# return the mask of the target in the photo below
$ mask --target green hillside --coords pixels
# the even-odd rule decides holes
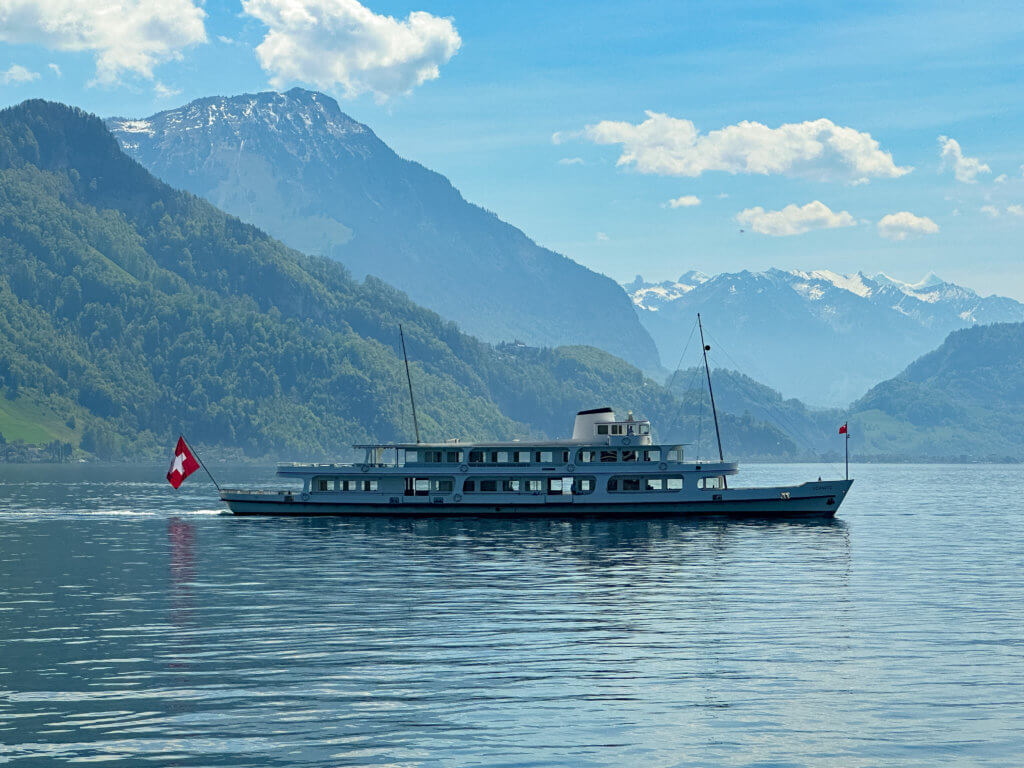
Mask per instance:
[[[861,441],[861,450],[867,455],[986,459],[1024,459],[1024,323],[1004,323],[967,329],[951,333],[940,347],[915,361],[900,375],[876,386],[851,407],[851,428]]]
[[[236,448],[248,454],[302,457],[336,455],[355,441],[409,439],[411,422],[398,349],[398,323],[405,325],[424,439],[565,435],[574,410],[607,404],[667,423],[679,416],[679,403],[661,387],[618,359],[587,347],[552,350],[483,344],[377,279],[355,282],[337,262],[300,254],[194,196],[169,188],[124,154],[99,119],[63,105],[32,100],[0,112],[0,380],[10,429],[68,440],[101,458],[163,454],[179,430],[201,444]],[[733,455],[785,452],[789,446],[774,429],[738,418]]]

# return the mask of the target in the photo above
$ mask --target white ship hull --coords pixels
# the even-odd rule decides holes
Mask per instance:
[[[456,501],[446,498],[392,496],[369,499],[335,499],[314,494],[224,490],[220,495],[234,515],[317,516],[520,516],[543,517],[606,516],[648,517],[659,516],[685,516],[818,517],[834,515],[850,488],[852,479],[805,483],[801,485],[770,488],[730,488],[701,493],[698,497],[663,499],[598,500],[568,495],[545,495],[531,496],[496,494],[485,502],[474,499]]]

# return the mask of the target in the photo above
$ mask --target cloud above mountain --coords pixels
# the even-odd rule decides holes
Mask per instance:
[[[953,168],[955,179],[964,183],[976,183],[978,174],[986,174],[991,172],[990,167],[975,157],[969,157],[965,156],[959,143],[955,140],[946,136],[940,136],[938,140],[940,147],[940,154],[944,168]]]
[[[778,174],[862,183],[871,178],[897,178],[910,172],[912,167],[900,167],[870,134],[836,124],[827,119],[785,124],[775,128],[756,122],[744,121],[702,134],[692,121],[648,111],[646,120],[637,124],[621,121],[601,121],[576,134],[554,134],[556,144],[576,135],[599,145],[622,145],[622,152],[617,163],[645,174],[696,177],[708,171],[722,171],[734,174]]]
[[[127,72],[152,80],[154,67],[164,61],[181,59],[183,49],[206,41],[205,12],[191,0],[28,0],[0,0],[0,40],[19,44],[30,43],[61,51],[94,53],[96,57],[96,82],[103,84],[114,84]]]
[[[877,224],[878,231],[881,236],[894,241],[902,241],[912,237],[927,234],[934,234],[939,232],[939,227],[932,219],[915,215],[907,211],[900,211],[883,217]]]
[[[803,206],[791,204],[778,211],[767,211],[760,206],[743,210],[735,218],[740,225],[758,233],[774,236],[793,236],[819,229],[827,229],[854,226],[856,222],[852,215],[845,211],[836,213],[820,201],[814,201]]]
[[[408,92],[425,82],[439,77],[439,67],[451,59],[461,46],[461,39],[452,21],[421,11],[413,11],[403,20],[373,12],[355,0],[242,0],[243,11],[268,26],[267,34],[255,50],[260,64],[270,75],[271,84],[278,89],[295,82],[307,83],[326,90],[341,90],[347,98],[370,92],[379,100]]]

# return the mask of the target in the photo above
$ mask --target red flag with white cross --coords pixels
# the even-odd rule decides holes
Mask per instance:
[[[179,488],[183,481],[201,467],[199,463],[189,448],[183,437],[179,436],[172,464],[166,476],[168,481],[175,489]]]

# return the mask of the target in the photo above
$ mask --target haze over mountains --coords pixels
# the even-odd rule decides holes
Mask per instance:
[[[881,274],[870,277],[863,274],[841,275],[826,270],[807,272],[773,269],[762,272],[745,271],[712,276],[689,271],[678,280],[652,284],[639,277],[625,286],[639,311],[641,319],[657,343],[665,366],[673,367],[699,311],[716,343],[712,350],[717,364],[741,370],[782,393],[815,405],[846,406],[880,381],[895,376],[913,360],[938,346],[951,331],[979,324],[1024,321],[1024,303],[998,296],[982,297],[970,289],[943,281],[932,273],[916,285],[905,283]]]
[[[444,177],[397,155],[368,128],[343,113],[331,97],[297,88],[287,92],[206,98],[142,119],[112,118],[106,122],[127,152],[165,182],[206,198],[220,208],[258,226],[298,250],[339,260],[358,278],[370,273],[407,292],[415,301],[458,323],[465,331],[494,342],[520,340],[530,345],[584,344],[600,347],[646,370],[658,369],[658,353],[625,294],[615,282],[539,245],[491,213],[466,201]]]

